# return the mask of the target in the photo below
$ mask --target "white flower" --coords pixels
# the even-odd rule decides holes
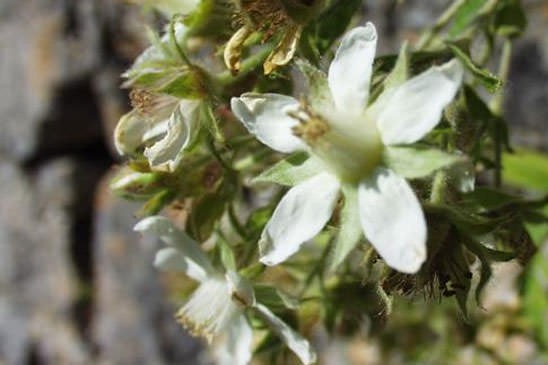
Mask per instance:
[[[143,219],[135,227],[136,231],[157,234],[168,246],[157,253],[154,265],[161,270],[181,272],[201,283],[177,314],[178,321],[194,335],[203,337],[215,345],[215,357],[220,365],[237,365],[250,363],[252,352],[252,330],[245,313],[250,310],[257,314],[305,364],[315,363],[316,356],[309,343],[275,315],[265,306],[257,302],[251,284],[245,279],[229,269],[225,274],[213,267],[212,263],[196,242],[185,233],[175,228],[167,218],[156,216]]]
[[[374,25],[369,23],[364,27],[357,27],[345,35],[331,65],[324,90],[320,86],[310,106],[289,96],[273,94],[245,94],[231,101],[232,110],[252,134],[265,144],[280,152],[306,151],[323,165],[322,171],[290,189],[280,202],[266,226],[259,242],[262,262],[268,265],[278,264],[299,250],[300,246],[320,232],[332,215],[342,188],[349,219],[362,228],[364,234],[389,266],[404,273],[416,273],[426,258],[426,223],[419,201],[408,183],[385,164],[382,152],[394,145],[411,144],[418,141],[438,124],[443,110],[454,97],[462,81],[463,73],[461,64],[456,60],[434,67],[409,80],[396,78],[386,83],[383,93],[368,107],[368,101],[377,37]],[[341,261],[353,247],[352,243],[340,249],[336,260]],[[342,235],[357,237],[350,225],[340,231]]]
[[[197,133],[199,124],[202,104],[201,100],[179,99],[166,95],[155,95],[143,90],[134,90],[132,94],[133,110],[121,118],[115,130],[115,145],[120,155],[132,155],[141,150],[154,171],[174,172],[181,162],[185,151],[192,143]]]

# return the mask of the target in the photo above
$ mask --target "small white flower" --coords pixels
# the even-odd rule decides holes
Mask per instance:
[[[383,150],[393,145],[411,144],[421,139],[439,123],[443,110],[454,97],[462,81],[463,73],[461,64],[456,60],[434,67],[411,79],[389,83],[375,102],[368,106],[370,83],[377,39],[375,27],[369,22],[365,27],[357,27],[345,35],[330,67],[327,82],[328,90],[311,106],[284,95],[247,93],[231,101],[232,110],[252,134],[265,144],[278,151],[286,153],[305,151],[324,165],[324,171],[291,188],[281,201],[264,229],[260,241],[261,261],[268,265],[279,264],[300,249],[301,245],[319,233],[332,215],[342,188],[348,206],[357,211],[363,232],[389,266],[404,273],[416,273],[426,258],[426,223],[419,201],[405,179],[388,168],[383,162]],[[354,246],[344,248],[343,259]]]
[[[181,272],[201,283],[178,312],[177,319],[191,334],[205,338],[214,345],[214,353],[219,365],[237,365],[250,363],[252,354],[252,329],[246,316],[246,311],[251,310],[260,316],[263,320],[300,359],[305,364],[315,363],[316,355],[307,341],[276,316],[265,306],[256,302],[253,288],[248,281],[233,271],[228,271],[224,274],[215,268],[196,242],[185,233],[175,228],[167,218],[156,216],[143,219],[135,227],[135,231],[152,233],[159,236],[168,246],[157,253],[154,265],[161,270]]]
[[[120,155],[132,155],[141,150],[154,171],[174,172],[181,162],[185,150],[190,146],[196,135],[200,121],[200,109],[202,105],[201,100],[179,99],[166,95],[156,95],[143,90],[133,91],[132,96],[133,110],[121,118],[115,130],[115,145]]]

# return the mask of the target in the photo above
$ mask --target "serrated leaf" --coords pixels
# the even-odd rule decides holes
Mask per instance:
[[[384,163],[399,175],[411,179],[425,177],[431,174],[435,171],[439,169],[464,160],[464,156],[460,155],[452,154],[436,149],[421,147],[401,147],[389,146],[384,149],[383,155]]]
[[[479,66],[474,63],[468,54],[467,54],[461,49],[455,45],[449,44],[448,47],[454,54],[474,76],[489,92],[494,93],[500,90],[503,85],[502,81],[488,70]]]
[[[296,153],[281,161],[252,180],[253,184],[266,182],[271,183],[275,183],[288,186],[293,186],[310,178],[323,171],[323,167],[320,161],[312,157],[308,157],[306,153]]]

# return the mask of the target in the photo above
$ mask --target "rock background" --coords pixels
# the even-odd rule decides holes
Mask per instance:
[[[172,320],[174,308],[166,299],[159,277],[150,264],[158,242],[141,240],[131,229],[135,222],[136,206],[116,199],[109,194],[107,184],[110,168],[117,162],[111,143],[112,131],[119,117],[127,108],[127,96],[119,88],[119,75],[145,45],[142,26],[145,16],[136,8],[115,0],[2,0],[0,8],[0,111],[2,130],[0,137],[0,332],[0,364],[127,364],[200,363],[200,345],[184,333]],[[530,16],[530,26],[526,37],[517,43],[508,90],[507,111],[515,142],[548,150],[545,132],[548,106],[548,1],[525,0]],[[414,39],[417,30],[434,19],[449,1],[443,0],[430,1],[408,0],[398,8],[392,1],[371,1],[364,5],[365,15],[376,23],[382,36],[382,52],[395,51],[403,38]]]

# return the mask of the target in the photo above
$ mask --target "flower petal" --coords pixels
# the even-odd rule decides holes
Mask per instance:
[[[153,170],[160,171],[173,172],[177,168],[181,161],[183,156],[183,151],[189,146],[197,132],[200,112],[200,101],[192,100],[182,100],[171,116],[169,120],[167,131],[163,138],[150,147],[145,149],[144,154],[147,158]]]
[[[369,94],[370,81],[372,73],[372,66],[376,50],[377,36],[376,29],[372,23],[368,23],[363,27],[356,27],[345,35],[338,49],[335,57],[329,69],[328,78],[329,85],[333,99],[337,108],[355,114],[361,114],[365,109]]]
[[[302,26],[298,25],[289,28],[283,36],[283,37],[273,51],[264,62],[264,72],[266,76],[271,73],[279,67],[285,65],[291,61],[297,49],[298,42],[302,32]]]
[[[244,315],[238,315],[233,317],[226,327],[225,331],[216,343],[215,350],[215,357],[218,365],[246,365],[250,362],[252,355],[252,344],[253,334],[252,329]]]
[[[439,123],[444,108],[451,102],[459,88],[463,77],[463,68],[459,61],[455,59],[441,66],[433,67],[419,75],[407,81],[398,87],[388,90],[389,98],[380,96],[378,100],[383,100],[383,107],[378,116],[377,123],[383,142],[388,145],[399,144],[408,144],[416,142],[429,132]]]
[[[221,276],[217,276],[213,275],[199,285],[186,302],[179,310],[176,315],[177,321],[187,329],[192,335],[204,337],[210,341],[215,338],[222,335],[235,316],[239,316],[243,313],[239,305],[232,300],[227,281]]]
[[[162,124],[152,124],[135,110],[134,110],[121,117],[114,131],[114,143],[117,150],[120,155],[131,155],[135,153],[147,138],[147,132],[151,129],[157,130],[155,127]],[[165,129],[159,133],[165,132],[168,125],[165,125]]]
[[[416,273],[426,258],[426,224],[422,209],[418,200],[411,188],[405,180],[387,168],[377,168],[371,177],[361,182],[358,189],[358,199],[361,224],[366,237],[389,266],[403,273]]]
[[[280,338],[299,358],[304,364],[311,364],[316,362],[316,354],[307,340],[295,331],[273,313],[265,306],[261,304],[258,304],[254,307],[263,319],[272,331],[276,333]]]
[[[232,98],[231,103],[232,110],[237,117],[243,123],[250,133],[254,134],[261,142],[278,151],[288,153],[306,149],[304,142],[294,135],[291,128],[298,124],[297,120],[289,116],[287,112],[297,112],[299,104],[295,99],[289,96],[274,94],[261,94],[247,93],[238,98]]]
[[[208,274],[203,267],[199,265],[188,257],[181,251],[173,247],[167,247],[157,251],[154,261],[154,266],[158,269],[164,271],[180,272],[197,281],[202,282],[206,280],[208,276]]]
[[[241,65],[241,57],[243,45],[246,39],[251,35],[252,31],[248,26],[244,26],[235,32],[228,42],[225,47],[224,54],[224,61],[226,66],[232,74],[236,74],[239,72]]]
[[[193,262],[198,266],[202,268],[207,275],[214,275],[216,272],[206,254],[201,249],[197,242],[192,239],[184,232],[176,228],[167,218],[159,216],[154,216],[152,217],[148,217],[140,221],[134,228],[134,230],[144,233],[151,233],[159,236],[166,244],[175,248],[189,260]]]
[[[262,234],[259,244],[261,256],[260,261],[267,265],[275,265],[285,260],[300,249],[301,245],[318,234],[330,218],[333,211],[339,195],[340,184],[334,176],[327,173],[320,173],[289,190],[279,203]]]

